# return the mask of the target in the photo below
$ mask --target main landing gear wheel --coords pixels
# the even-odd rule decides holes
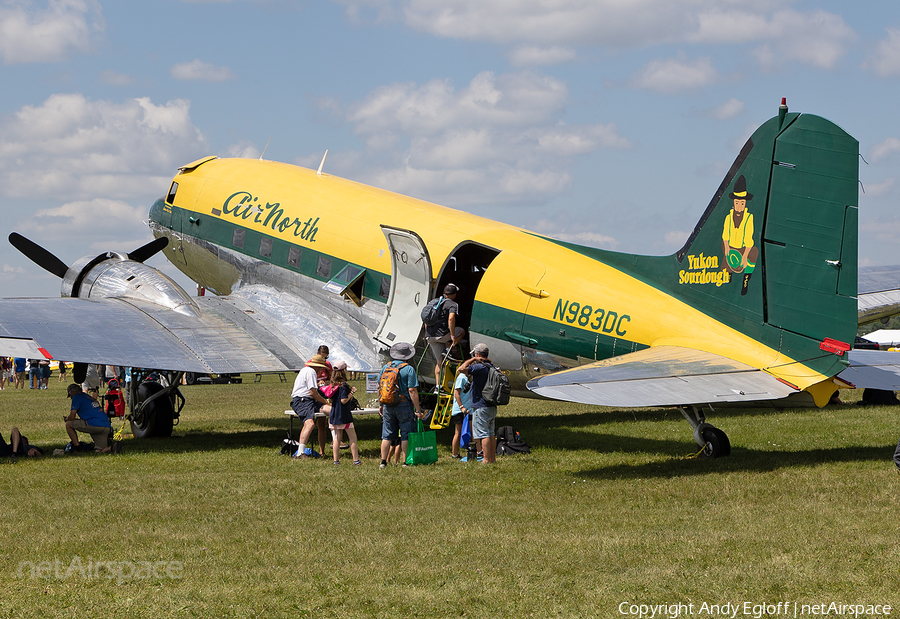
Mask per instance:
[[[132,433],[137,438],[166,437],[171,436],[173,428],[175,413],[172,399],[165,395],[150,400],[151,396],[165,390],[161,384],[151,381],[144,381],[138,388],[138,401],[142,403],[139,407],[131,416]]]
[[[731,449],[730,442],[726,434],[721,430],[712,426],[707,425],[700,434],[705,443],[704,447],[701,453],[701,457],[706,458],[712,458],[725,457],[730,455]]]
[[[731,452],[730,442],[726,434],[721,430],[707,423],[702,408],[698,405],[688,407],[679,407],[679,410],[691,426],[693,430],[693,437],[698,446],[703,448],[699,455],[703,458],[716,458],[729,456]]]

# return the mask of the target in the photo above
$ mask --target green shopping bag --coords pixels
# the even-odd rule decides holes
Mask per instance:
[[[410,433],[408,437],[408,446],[406,460],[406,465],[430,464],[438,461],[436,432],[432,430],[424,431],[422,421],[418,419],[418,432]]]

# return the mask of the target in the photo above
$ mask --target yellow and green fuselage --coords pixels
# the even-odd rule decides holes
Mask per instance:
[[[527,359],[515,375],[520,388],[530,376],[663,344],[702,349],[759,368],[801,390],[825,381],[845,367],[840,357],[819,346],[825,337],[851,343],[856,327],[856,141],[831,122],[811,115],[790,114],[768,121],[749,139],[682,250],[670,256],[653,257],[616,253],[564,243],[488,219],[292,165],[249,159],[208,159],[189,165],[174,180],[173,190],[154,204],[149,214],[156,233],[191,242],[171,243],[166,255],[192,279],[218,293],[227,294],[248,280],[240,265],[254,263],[280,273],[279,279],[322,284],[348,264],[365,269],[359,319],[374,329],[387,301],[392,260],[381,225],[410,230],[422,237],[436,274],[461,244],[474,243],[497,251],[475,290],[468,323],[472,336],[510,343]],[[747,228],[747,217],[753,215],[753,237],[734,248],[722,237],[735,210],[736,195],[743,199],[743,219],[731,222],[732,228]],[[753,256],[750,269],[740,263],[743,255]],[[242,257],[222,266],[225,255]],[[548,367],[533,367],[543,357]],[[729,261],[726,250],[739,253]]]

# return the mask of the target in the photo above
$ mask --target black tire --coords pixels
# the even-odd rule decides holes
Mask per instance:
[[[702,431],[702,437],[706,444],[700,457],[708,458],[728,457],[731,451],[730,441],[725,433],[720,429],[713,427],[708,427]]]
[[[186,372],[184,376],[186,385],[193,385],[197,384],[197,374],[193,372]]]
[[[174,424],[174,408],[170,397],[164,396],[157,398],[142,410],[140,414],[133,414],[131,421],[132,434],[137,438],[166,437],[171,436]],[[147,381],[140,384],[138,388],[138,402],[143,402],[151,396],[165,389],[158,382]]]

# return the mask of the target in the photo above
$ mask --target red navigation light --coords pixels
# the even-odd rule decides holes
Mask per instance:
[[[825,338],[820,344],[820,349],[824,351],[833,353],[839,356],[842,356],[844,352],[851,350],[851,345],[831,338]]]

